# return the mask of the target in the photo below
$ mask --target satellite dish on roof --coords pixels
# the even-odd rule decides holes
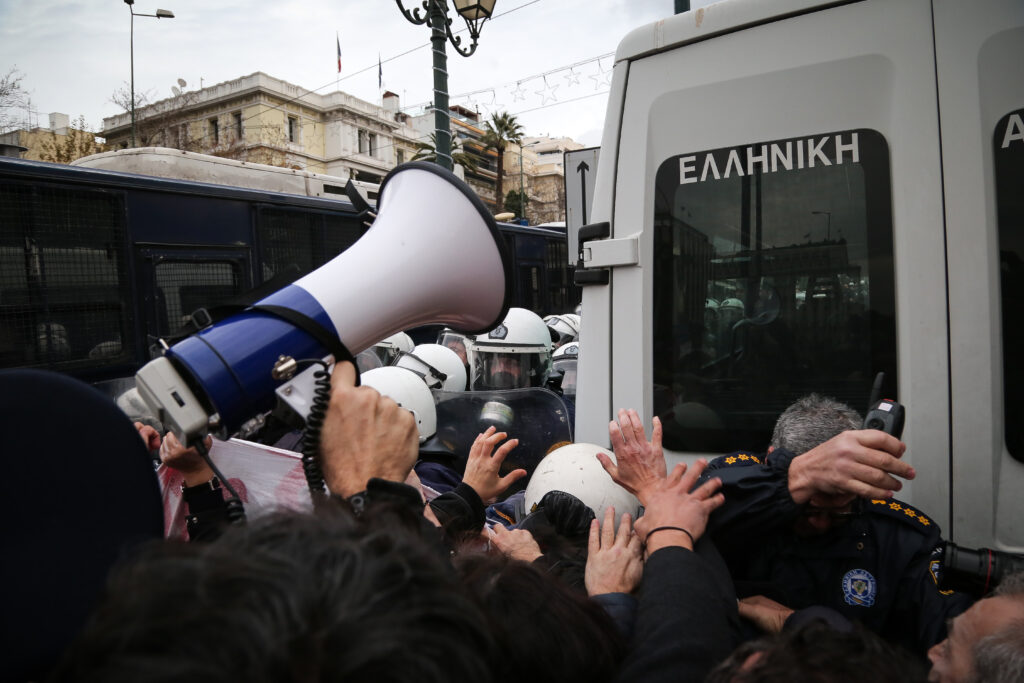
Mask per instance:
[[[187,84],[185,80],[181,78],[178,78],[177,81],[179,87],[184,88],[188,85]]]
[[[180,96],[181,92],[179,88],[176,86],[171,86],[171,90],[174,96]]]

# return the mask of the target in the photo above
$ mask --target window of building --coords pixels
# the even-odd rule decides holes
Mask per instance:
[[[243,140],[243,129],[242,112],[234,112],[232,116],[233,116],[233,122],[235,137],[236,140]]]
[[[368,133],[369,155],[372,157],[376,157],[378,148],[377,143],[377,135],[373,133]]]
[[[359,130],[358,133],[358,152],[361,154],[367,154],[369,149],[368,138],[367,131]]]
[[[401,149],[396,149],[396,163],[401,164],[405,162],[405,150]]]
[[[297,143],[299,135],[298,122],[297,117],[288,116],[288,140],[292,143]]]
[[[889,153],[885,138],[874,130],[854,130],[684,154],[666,159],[657,172],[654,199],[653,368],[654,410],[664,425],[664,445],[676,451],[716,452],[767,447],[776,418],[795,399],[812,392],[833,396],[859,410],[865,409],[876,372],[886,372],[885,396],[894,394],[896,373],[895,309]]]
[[[1017,460],[1024,461],[1024,389],[1020,382],[1021,372],[1024,368],[1024,354],[1021,350],[1024,339],[1024,323],[1019,312],[1024,301],[1024,200],[1020,190],[1024,185],[1024,109],[1019,109],[1006,115],[997,123],[993,137],[995,172],[997,217],[999,241],[1003,348],[1004,434],[1007,451]]]
[[[219,136],[219,124],[218,119],[215,117],[208,120],[209,131],[209,137],[212,145],[216,145],[220,143]]]

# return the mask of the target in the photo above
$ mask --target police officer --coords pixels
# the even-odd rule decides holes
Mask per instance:
[[[896,438],[876,430],[859,430],[862,418],[846,405],[813,394],[797,401],[779,417],[767,456],[739,452],[715,459],[704,476],[721,478],[726,503],[712,515],[709,530],[729,564],[739,595],[766,595],[785,611],[817,606],[828,607],[920,655],[946,637],[946,621],[967,609],[972,601],[967,595],[938,590],[937,572],[942,540],[939,526],[921,511],[891,496],[903,486],[893,475],[912,480],[915,470],[900,459],[906,447]]]

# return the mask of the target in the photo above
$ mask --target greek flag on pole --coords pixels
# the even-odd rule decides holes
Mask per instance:
[[[340,37],[336,31],[337,49],[337,65],[338,73],[340,73],[342,68],[341,55],[340,41]]]

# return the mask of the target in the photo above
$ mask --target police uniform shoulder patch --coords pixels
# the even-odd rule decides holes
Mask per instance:
[[[709,463],[707,470],[721,469],[729,467],[753,465],[763,464],[764,460],[762,456],[752,454],[744,452],[734,452],[727,455],[716,458]]]
[[[873,575],[865,569],[852,569],[843,576],[842,583],[842,589],[845,601],[848,605],[869,607],[873,605],[877,592],[877,583]]]
[[[907,503],[893,499],[867,499],[865,506],[866,509],[877,514],[901,520],[923,531],[928,531],[937,527],[936,523],[923,513]]]

